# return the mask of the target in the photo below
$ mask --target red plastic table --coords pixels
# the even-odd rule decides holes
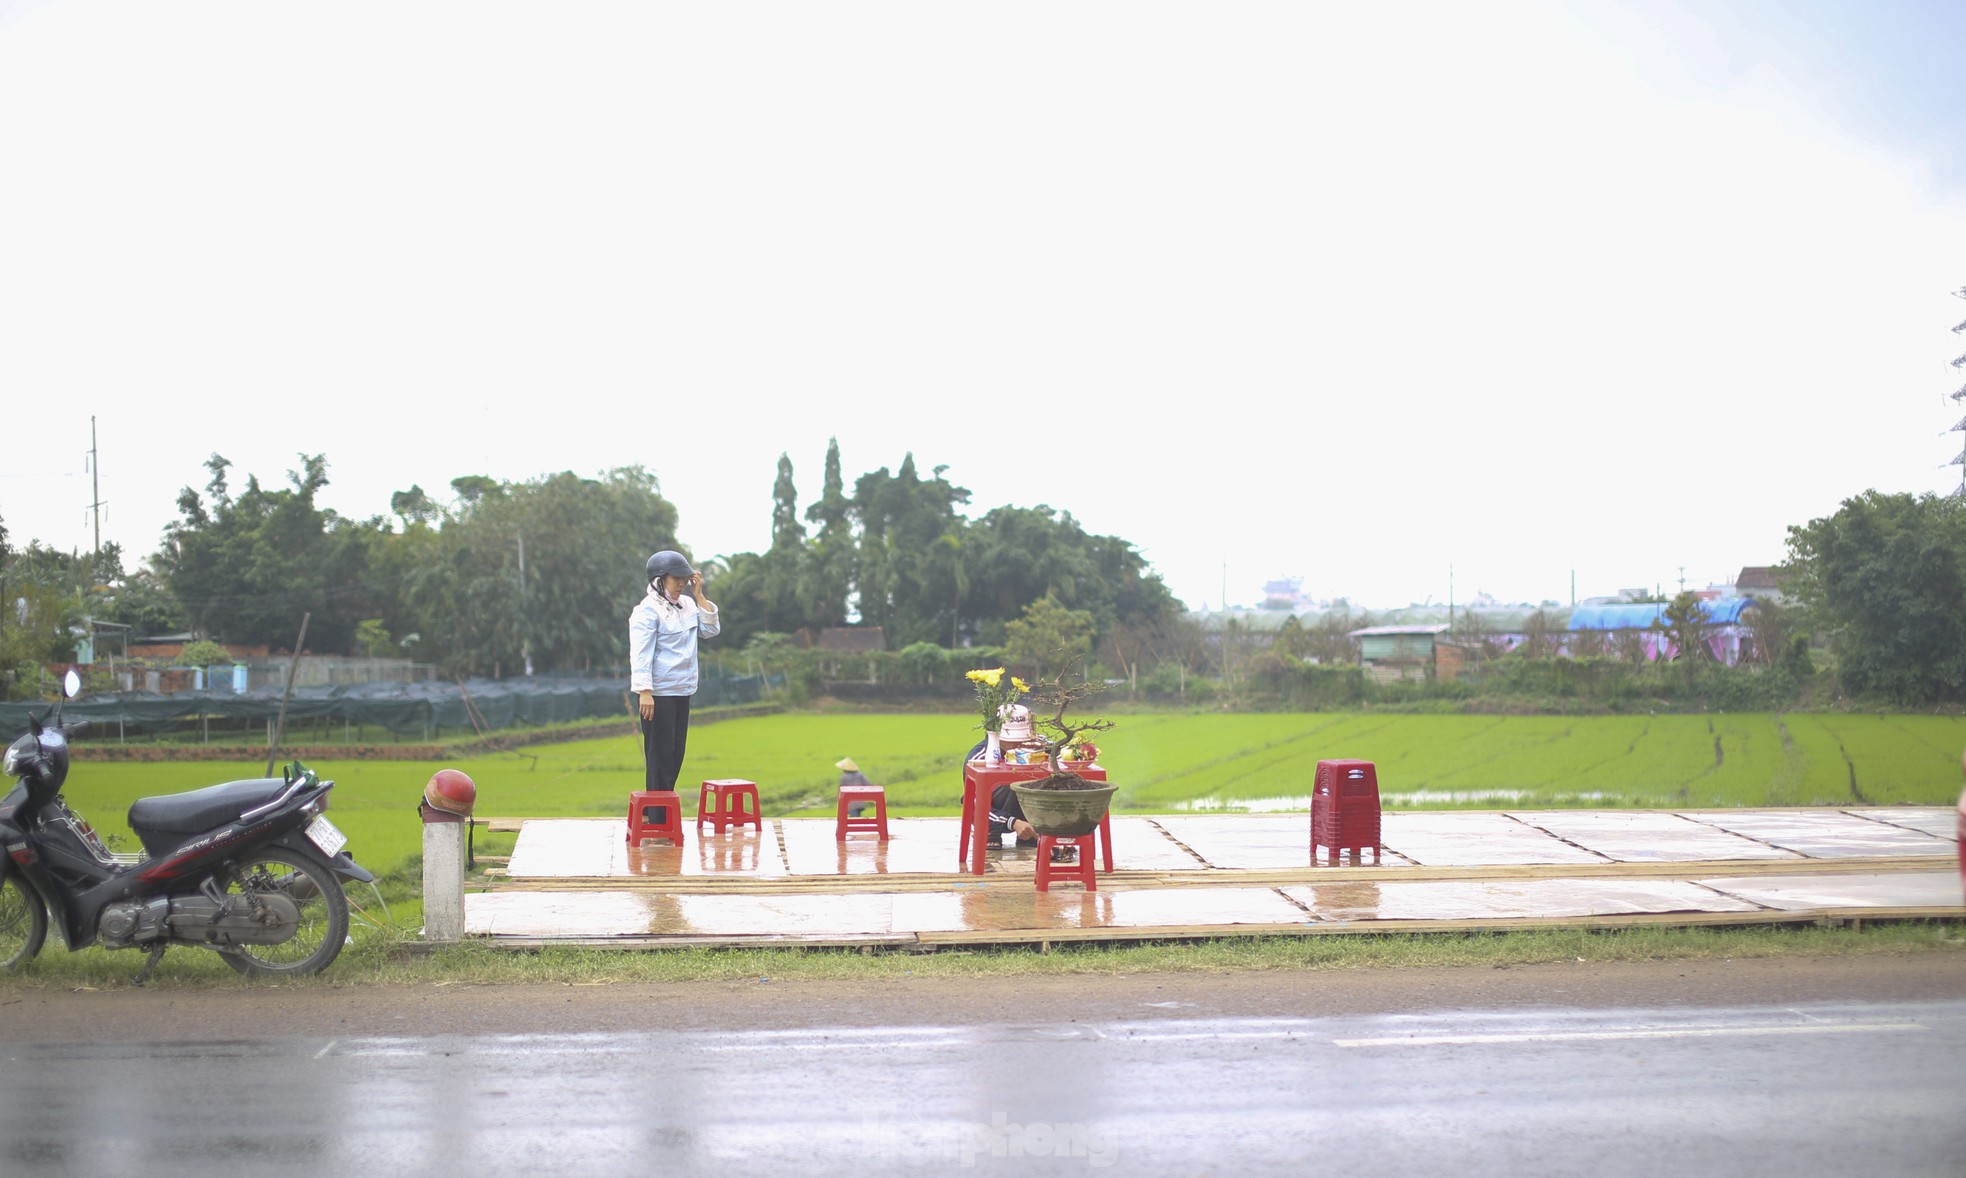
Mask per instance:
[[[980,759],[965,761],[963,815],[970,841],[967,853],[970,872],[979,875],[985,874],[986,850],[989,840],[989,817],[991,796],[997,786],[1008,783],[1041,779],[1050,773],[1045,763],[991,765]],[[1095,764],[1071,770],[1089,781],[1103,782],[1107,780],[1104,768]],[[1104,853],[1110,863],[1110,839]]]

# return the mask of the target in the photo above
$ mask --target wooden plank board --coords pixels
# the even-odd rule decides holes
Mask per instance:
[[[1868,859],[1617,863],[1590,866],[1536,865],[1444,867],[1325,868],[1282,871],[1100,872],[1101,889],[1140,887],[1251,887],[1349,882],[1643,878],[1665,880],[1823,874],[1877,874],[1933,871],[1933,860],[1925,856]],[[939,874],[757,877],[741,876],[575,876],[517,879],[491,867],[480,890],[584,890],[598,888],[701,894],[762,891],[787,893],[868,891],[907,892],[1033,887],[1032,877],[1022,873],[991,874],[980,878],[966,873]]]
[[[728,936],[700,935],[596,937],[475,937],[471,940],[493,948],[532,951],[552,947],[623,951],[654,951],[690,948],[849,948],[929,951],[1007,945],[1035,945],[1298,936],[1497,933],[1537,928],[1662,926],[1667,927],[1794,924],[1861,924],[1884,921],[1957,919],[1961,913],[1955,908],[1879,908],[1794,912],[1641,914],[1585,918],[1523,918],[1503,920],[1381,922],[1019,930],[898,934],[834,935],[804,939],[793,936]]]

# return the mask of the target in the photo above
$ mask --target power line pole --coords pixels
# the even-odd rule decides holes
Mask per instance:
[[[88,465],[92,478],[92,501],[90,505],[93,521],[93,551],[96,558],[100,558],[100,509],[106,504],[100,498],[99,475],[99,456],[96,437],[96,417],[91,415],[91,443]]]
[[[520,606],[520,623],[522,627],[522,656],[524,672],[529,678],[533,673],[533,664],[531,659],[529,638],[530,622],[526,600],[526,583],[525,550],[522,533],[516,536],[517,545],[518,579]]]
[[[1966,500],[1966,439],[1962,439],[1961,452],[1947,464],[1961,466],[1961,486],[1953,493]],[[1966,403],[1966,385],[1962,385],[1958,390],[1949,395],[1956,403]],[[1951,361],[1951,365],[1956,371],[1966,367],[1966,353]],[[1966,432],[1966,416],[1962,418],[1949,432]],[[1966,321],[1962,321],[1951,329],[1954,334],[1966,334]],[[1955,296],[1966,300],[1966,286],[1952,292]]]

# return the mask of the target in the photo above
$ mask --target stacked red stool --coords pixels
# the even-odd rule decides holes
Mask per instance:
[[[1310,818],[1312,864],[1316,865],[1319,846],[1329,848],[1334,865],[1344,849],[1358,853],[1370,848],[1375,865],[1380,862],[1381,808],[1374,763],[1368,761],[1337,759],[1317,762]]]
[[[840,785],[836,813],[836,841],[845,841],[851,832],[874,832],[882,843],[889,840],[884,786],[870,785]],[[850,805],[871,802],[873,806],[873,816],[850,817]]]
[[[1100,839],[1098,830],[1082,836],[1058,836],[1046,834],[1038,835],[1035,868],[1035,884],[1037,892],[1048,892],[1051,879],[1077,876],[1086,891],[1097,891],[1096,877],[1097,871],[1096,856]],[[1076,861],[1071,863],[1053,863],[1055,850],[1068,846],[1077,848]]]
[[[632,791],[629,805],[627,843],[635,846],[645,839],[667,839],[680,847],[683,843],[679,795],[673,791]]]
[[[702,781],[696,822],[699,832],[706,821],[713,823],[715,832],[722,834],[727,827],[748,825],[763,831],[757,783],[743,779],[713,779]]]

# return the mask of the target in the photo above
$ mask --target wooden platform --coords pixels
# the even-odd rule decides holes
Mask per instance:
[[[1524,928],[1564,925],[1700,924],[1965,917],[1950,808],[1884,807],[1868,809],[1689,811],[1393,812],[1384,815],[1381,864],[1313,862],[1305,815],[1116,816],[1117,872],[1101,873],[1094,893],[1070,882],[1036,893],[1029,850],[995,850],[983,877],[958,870],[957,819],[891,819],[892,838],[835,840],[831,819],[771,819],[762,831],[688,832],[682,845],[627,846],[623,822],[603,819],[491,820],[520,834],[506,869],[466,901],[467,934],[512,947],[569,944],[639,949],[689,945],[786,945],[899,948],[1011,943]]]

